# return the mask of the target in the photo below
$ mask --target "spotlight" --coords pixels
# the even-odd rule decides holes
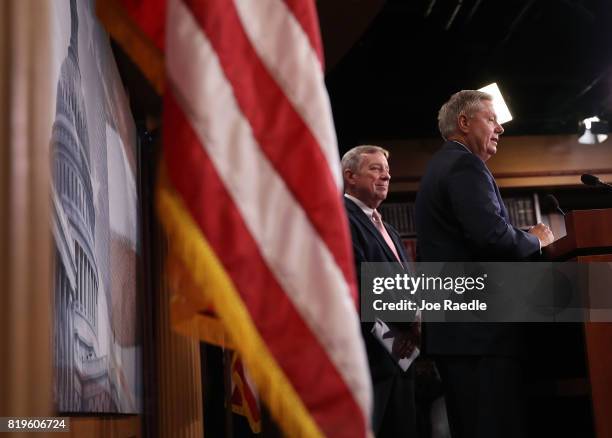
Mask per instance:
[[[485,92],[489,94],[493,97],[492,103],[498,119],[498,123],[503,124],[512,120],[513,118],[507,106],[499,88],[495,82],[477,90]]]
[[[600,120],[597,116],[587,118],[580,122],[579,123],[579,135],[578,142],[582,144],[598,144],[604,142],[608,137],[609,128],[608,127],[608,122]]]

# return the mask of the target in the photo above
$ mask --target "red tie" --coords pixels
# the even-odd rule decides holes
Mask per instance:
[[[398,261],[401,262],[398,254],[393,242],[384,225],[380,213],[374,210],[372,215],[372,219],[376,227],[379,231],[383,237],[385,241],[395,256]]]

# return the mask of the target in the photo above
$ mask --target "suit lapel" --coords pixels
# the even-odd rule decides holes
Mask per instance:
[[[504,203],[497,185],[495,179],[487,166],[483,163],[487,173],[489,176],[494,187],[495,192],[500,206],[502,216],[506,221],[510,222],[510,220],[507,209]],[[460,144],[453,141],[451,141],[446,143],[443,147],[450,149],[464,150],[468,153],[471,153],[467,148]]]
[[[502,198],[497,184],[492,174],[488,168],[485,163],[485,168],[490,178],[492,184],[493,184],[494,188],[500,208],[502,216],[507,222],[510,222],[510,220],[507,209]]]
[[[493,178],[493,182],[498,200],[501,209],[502,215],[507,222],[510,222],[510,220],[507,209],[502,198],[498,187],[494,179]]]
[[[361,224],[376,240],[383,250],[390,261],[396,261],[397,259],[379,231],[373,223],[361,209],[361,208],[348,198],[344,197],[346,207]],[[392,233],[389,233],[390,236],[402,261],[406,261],[405,255],[402,249],[398,244]]]
[[[395,233],[389,231],[389,227],[387,227],[387,229],[392,240],[393,241],[401,261],[404,262],[410,261],[405,250],[402,242],[400,236],[396,237]]]

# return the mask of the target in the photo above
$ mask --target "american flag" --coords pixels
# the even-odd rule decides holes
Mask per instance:
[[[246,417],[252,432],[256,434],[261,432],[261,415],[258,395],[251,377],[236,352],[232,352],[231,363],[231,404],[233,412]]]
[[[171,253],[193,285],[174,301],[196,314],[211,305],[254,380],[265,404],[288,436],[362,437],[368,435],[372,391],[356,308],[357,295],[347,222],[341,201],[341,176],[337,146],[328,97],[324,86],[323,57],[314,2],[310,0],[154,0],[157,14],[138,0],[120,0],[121,6],[165,58],[163,139],[166,177],[159,190],[158,211],[170,239]]]

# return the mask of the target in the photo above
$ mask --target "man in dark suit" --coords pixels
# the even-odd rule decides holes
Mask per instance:
[[[430,161],[421,183],[416,203],[417,250],[419,261],[518,261],[539,253],[541,248],[553,242],[553,236],[548,227],[540,223],[525,232],[511,225],[508,213],[494,179],[485,163],[496,153],[499,139],[504,130],[497,120],[490,95],[479,91],[465,90],[453,95],[441,108],[438,117],[440,131],[446,142]],[[455,323],[431,323],[424,328],[424,350],[434,357],[443,382],[451,431],[453,438],[466,438],[519,437],[526,436],[522,410],[522,388],[521,335],[517,325],[494,323],[462,324]]]
[[[345,187],[345,205],[349,220],[357,272],[359,278],[361,262],[381,262],[400,263],[409,261],[398,233],[388,224],[383,222],[376,209],[387,196],[390,177],[387,159],[389,154],[386,150],[377,146],[359,146],[352,149],[343,156],[342,164]],[[416,437],[416,427],[414,393],[414,373],[412,365],[407,371],[403,371],[397,363],[400,358],[409,357],[420,342],[420,326],[416,323],[392,324],[379,321],[375,323],[362,323],[362,330],[366,347],[373,384],[374,396],[373,429],[377,438],[392,437]],[[389,330],[394,336],[391,354],[382,344],[381,339],[372,332],[376,324],[384,326],[384,330]]]

